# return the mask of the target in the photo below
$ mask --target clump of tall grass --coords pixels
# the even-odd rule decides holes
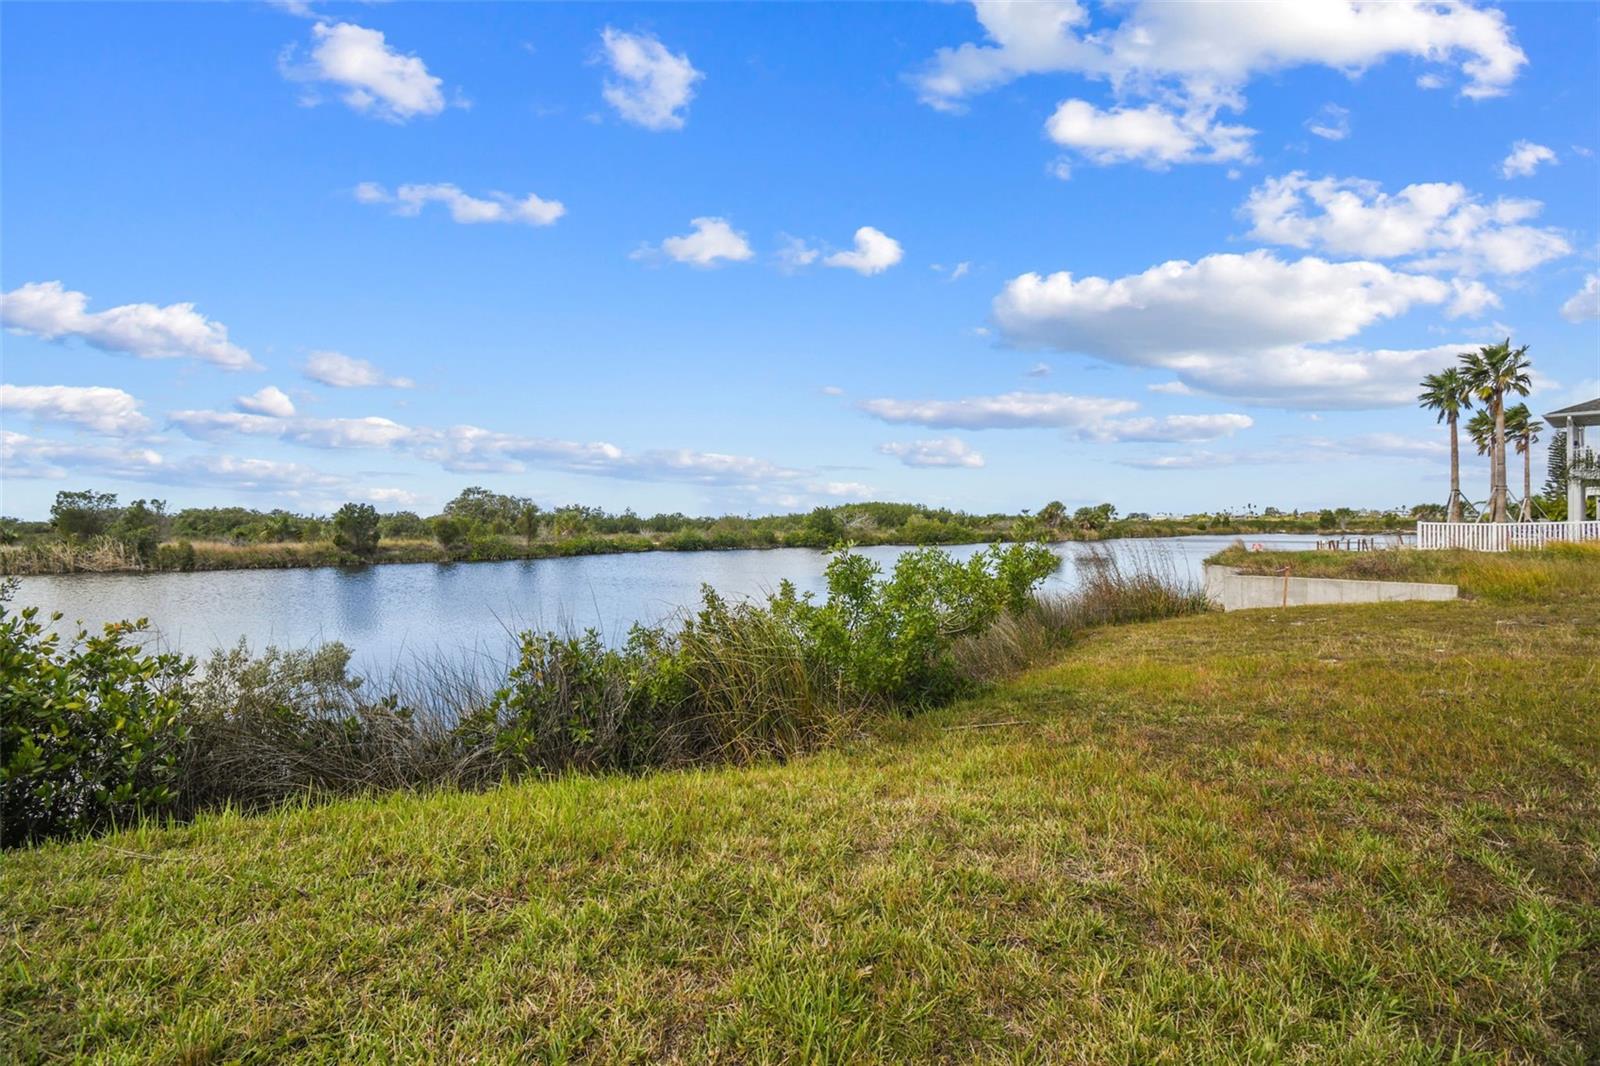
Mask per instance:
[[[1048,593],[1034,597],[1026,609],[1007,613],[984,631],[961,639],[952,648],[962,676],[970,682],[995,682],[1016,673],[1067,644],[1083,630],[1097,626],[1144,621],[1204,612],[1211,609],[1200,584],[1180,575],[1170,556],[1158,550],[1116,553],[1097,546],[1072,558],[1078,580],[1073,591]]]
[[[73,538],[41,541],[29,544],[0,546],[0,575],[91,573],[101,573],[142,569],[144,565],[135,548],[119,538],[107,534],[83,539]]]

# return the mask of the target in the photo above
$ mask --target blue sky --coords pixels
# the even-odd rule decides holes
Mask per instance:
[[[983,510],[1113,501],[1123,510],[1407,504],[1445,497],[1444,433],[1409,401],[1418,378],[1462,349],[1509,335],[1532,348],[1540,410],[1600,394],[1600,8],[1587,4],[1084,5],[5,4],[0,64],[4,512],[39,517],[59,488],[89,486],[186,505],[224,503],[326,510],[349,498],[433,511],[466,484],[613,509],[763,512],[859,499],[903,499]],[[1468,495],[1485,495],[1487,468],[1467,460]]]

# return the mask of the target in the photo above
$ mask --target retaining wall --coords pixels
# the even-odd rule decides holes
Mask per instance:
[[[1436,601],[1457,599],[1458,587],[1450,584],[1322,578],[1245,575],[1225,566],[1208,565],[1204,567],[1206,596],[1226,611],[1274,607],[1406,601]]]

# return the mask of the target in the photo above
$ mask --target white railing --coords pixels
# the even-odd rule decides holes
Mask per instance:
[[[1548,522],[1480,523],[1417,522],[1417,547],[1424,550],[1453,548],[1497,552],[1520,548],[1537,548],[1558,542],[1585,541],[1600,542],[1600,521],[1567,522],[1563,521]]]

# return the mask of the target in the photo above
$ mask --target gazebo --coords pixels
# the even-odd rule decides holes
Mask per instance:
[[[1600,495],[1600,460],[1595,445],[1586,442],[1586,430],[1594,430],[1593,437],[1600,437],[1600,397],[1549,412],[1543,418],[1552,428],[1566,434],[1567,484],[1567,518],[1570,523],[1581,523],[1586,516],[1586,499],[1592,495]]]

